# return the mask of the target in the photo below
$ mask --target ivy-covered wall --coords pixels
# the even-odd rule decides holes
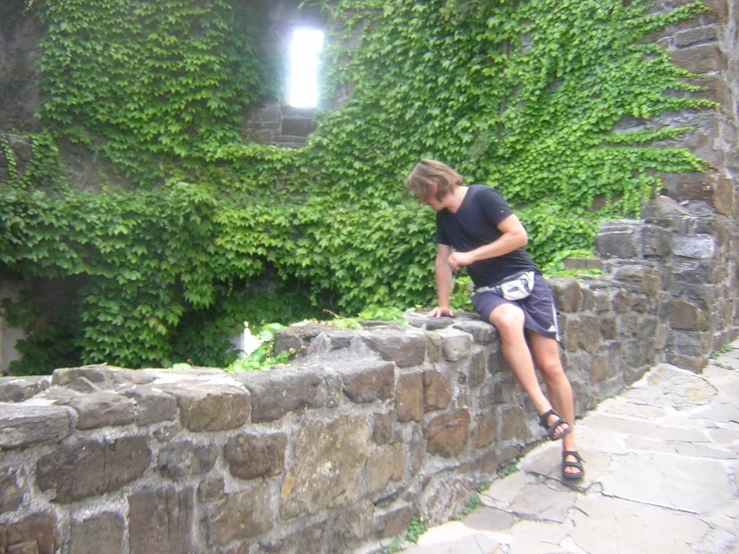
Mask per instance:
[[[3,303],[8,318],[38,322],[21,348],[27,356],[16,372],[50,371],[63,356],[135,367],[191,360],[198,365],[225,365],[229,360],[223,339],[243,324],[324,316],[324,308],[350,315],[372,305],[411,307],[432,302],[433,217],[403,194],[402,180],[419,156],[437,157],[455,166],[471,181],[498,187],[512,201],[530,233],[532,255],[543,269],[556,269],[568,253],[587,251],[602,220],[638,215],[641,202],[662,188],[660,172],[703,174],[705,162],[677,142],[691,130],[659,115],[690,110],[713,110],[715,105],[657,43],[659,30],[714,13],[704,3],[598,0],[349,1],[317,2],[329,26],[326,96],[333,99],[351,91],[341,108],[318,114],[318,127],[302,150],[286,150],[254,141],[242,133],[246,106],[278,95],[284,61],[265,48],[266,3],[229,0],[158,0],[143,4],[129,0],[16,0],[3,4],[2,21],[40,20],[43,29],[37,79],[41,99],[31,161],[19,165],[12,146],[21,130],[8,126],[0,137],[7,175],[0,200],[0,262],[26,282],[63,283],[72,290],[63,305],[41,311],[30,302]],[[93,160],[98,174],[94,190],[80,190],[68,169],[83,156]],[[642,123],[622,131],[623,120]]]

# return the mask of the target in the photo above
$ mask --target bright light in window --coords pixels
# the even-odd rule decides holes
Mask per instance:
[[[291,64],[288,101],[291,106],[300,107],[316,107],[318,103],[318,70],[319,56],[322,49],[324,33],[320,30],[296,29],[293,34],[290,50],[290,60]]]

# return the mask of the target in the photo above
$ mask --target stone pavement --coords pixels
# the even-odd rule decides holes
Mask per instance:
[[[683,554],[739,554],[739,495],[737,485],[739,474],[739,340],[729,346],[733,349],[712,361],[700,375],[661,363],[618,397],[607,400],[577,423],[578,448],[585,460],[586,478],[575,486],[565,486],[560,479],[560,443],[543,443],[519,461],[517,472],[496,481],[480,496],[483,503],[464,518],[430,529],[403,554]]]

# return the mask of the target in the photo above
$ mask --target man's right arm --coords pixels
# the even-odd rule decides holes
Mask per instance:
[[[428,317],[452,316],[453,318],[454,314],[450,306],[450,299],[452,279],[452,270],[447,261],[452,253],[452,247],[449,245],[437,244],[437,254],[435,262],[435,273],[437,293],[438,307],[428,313]]]

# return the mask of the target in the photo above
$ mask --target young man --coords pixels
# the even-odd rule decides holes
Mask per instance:
[[[576,481],[584,476],[582,460],[575,447],[574,428],[574,404],[572,390],[559,359],[557,318],[553,301],[548,285],[524,248],[528,241],[526,230],[501,195],[486,185],[465,186],[462,177],[448,165],[432,160],[421,160],[407,178],[405,186],[415,194],[421,203],[430,207],[436,212],[436,241],[438,246],[435,266],[438,306],[428,314],[434,317],[455,315],[449,305],[452,272],[466,266],[477,292],[472,297],[473,305],[482,318],[495,326],[499,334],[504,358],[535,407],[540,423],[551,440],[563,439],[562,478]],[[519,287],[531,292],[524,298],[510,301],[501,295],[516,296],[495,287],[524,272],[529,272]],[[539,369],[545,381],[551,402],[544,396],[535,374],[535,367]]]

